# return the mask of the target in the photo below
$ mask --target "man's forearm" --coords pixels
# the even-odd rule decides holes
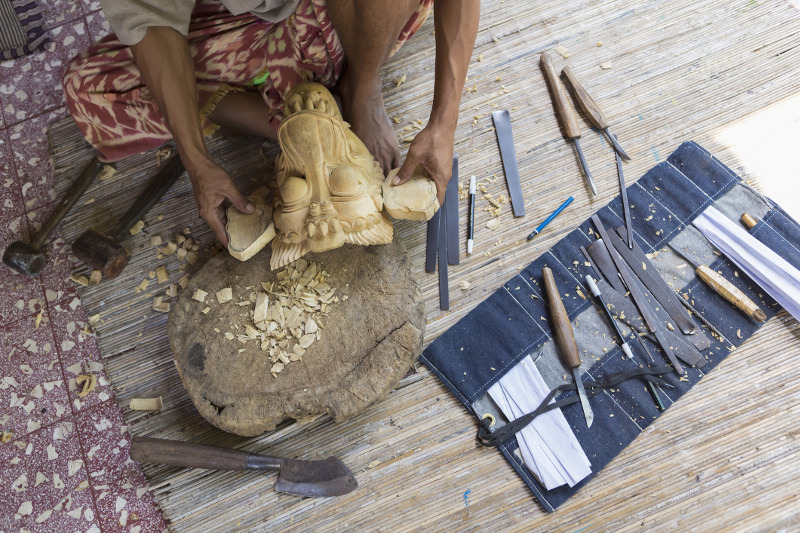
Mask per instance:
[[[434,5],[436,52],[434,96],[429,124],[449,131],[454,131],[458,120],[459,106],[470,60],[474,46],[479,22],[480,0],[435,0]]]
[[[180,154],[189,174],[193,178],[201,167],[208,164],[209,160],[203,137],[202,126],[198,105],[194,67],[186,38],[171,27],[150,27],[141,41],[131,47],[134,59],[140,71],[143,81],[152,94],[174,138]]]

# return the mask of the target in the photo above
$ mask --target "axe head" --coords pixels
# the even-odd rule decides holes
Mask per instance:
[[[293,459],[282,459],[277,483],[274,488],[280,492],[309,497],[327,497],[344,495],[356,489],[358,485],[351,471],[339,459],[331,457],[326,459],[313,461]]]

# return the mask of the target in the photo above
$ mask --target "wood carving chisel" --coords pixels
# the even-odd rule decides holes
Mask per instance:
[[[606,317],[612,325],[620,341],[620,346],[623,352],[629,359],[633,360],[633,354],[630,347],[612,314],[599,288],[590,275],[587,275],[585,278],[592,294],[597,298],[605,312]],[[649,391],[655,402],[658,409],[662,411],[665,409],[655,386],[652,382],[647,381]],[[638,338],[640,343],[643,341],[634,333],[633,335]],[[654,361],[651,355],[650,357],[651,361]]]
[[[718,294],[748,316],[758,322],[765,322],[766,316],[759,306],[739,289],[717,272],[706,265],[702,264],[696,259],[692,257],[687,253],[668,243],[668,246],[678,255],[690,264],[695,270],[697,276]]]
[[[584,88],[578,81],[572,73],[569,67],[565,66],[562,70],[562,74],[565,78],[568,86],[570,86],[574,96],[585,113],[588,119],[593,125],[604,133],[610,141],[616,153],[624,159],[629,160],[631,159],[619,144],[618,139],[611,133],[606,119],[599,107]]]
[[[623,210],[623,215],[625,223],[627,239],[627,244],[629,249],[633,249],[634,245],[631,215],[630,210],[622,164],[622,160],[619,153],[615,151],[615,156],[620,190],[620,194]],[[616,138],[612,134],[611,138]]]
[[[525,216],[525,211],[521,188],[520,178],[514,144],[509,112],[506,110],[501,110],[492,112],[492,115],[494,124],[510,198],[512,206],[514,217]]]
[[[740,219],[743,224],[747,227],[748,231],[752,229],[757,223],[758,221],[750,215],[747,213],[743,213]]]
[[[428,220],[427,225],[426,256],[425,271],[429,273],[433,273],[436,271],[436,267],[438,248],[439,231],[440,219],[443,209],[441,208],[435,212],[431,219]]]
[[[550,87],[553,104],[557,114],[563,126],[566,138],[572,141],[576,149],[580,163],[584,173],[585,178],[593,194],[597,195],[596,187],[592,176],[587,165],[579,143],[581,135],[576,113],[568,99],[564,88],[559,79],[551,58],[548,52],[543,52],[540,58],[540,66]]]
[[[573,330],[567,313],[561,298],[551,268],[543,267],[542,273],[553,325],[553,330],[558,352],[564,364],[572,370],[587,426],[591,427],[593,420],[593,414],[583,383],[580,378],[580,366],[581,362]]]
[[[447,219],[447,232],[448,236],[447,240],[448,260],[448,265],[458,265],[460,261],[459,215],[458,194],[458,164],[459,158],[458,154],[454,154],[452,166],[452,176],[447,186],[444,203],[447,205],[446,213]]]
[[[702,335],[701,331],[684,307],[680,305],[672,289],[668,286],[644,252],[636,244],[633,249],[629,249],[623,241],[627,237],[624,228],[618,228],[618,234],[613,231],[608,232],[608,240],[604,239],[608,246],[613,246],[626,262],[631,269],[674,321],[676,326],[686,335]],[[702,350],[710,346],[710,340],[698,337],[697,347]]]
[[[643,295],[638,289],[633,278],[634,276],[630,273],[624,260],[619,255],[614,247],[609,244],[608,235],[602,223],[597,215],[593,215],[591,219],[605,244],[611,257],[617,268],[645,322],[649,331],[654,334],[662,349],[666,353],[667,357],[679,375],[683,375],[683,370],[668,342],[664,338],[659,329],[653,312]]]
[[[717,328],[700,313],[697,311],[687,299],[678,294],[678,300],[712,332],[718,336],[724,343],[732,344]]]
[[[448,254],[447,215],[447,201],[439,210],[442,214],[439,220],[438,253],[439,285],[440,305],[440,309],[445,311],[449,310],[449,295],[448,272]]]

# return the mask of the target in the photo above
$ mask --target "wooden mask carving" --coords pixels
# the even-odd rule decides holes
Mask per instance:
[[[334,98],[324,86],[316,83],[304,83],[292,89],[287,95],[285,117],[277,131],[281,152],[276,161],[278,189],[273,217],[277,234],[272,243],[271,269],[279,268],[297,259],[308,252],[323,252],[348,243],[366,245],[391,243],[394,229],[383,211],[382,187],[383,175],[380,166],[342,118]]]

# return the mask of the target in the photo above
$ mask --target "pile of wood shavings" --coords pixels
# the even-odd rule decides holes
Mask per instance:
[[[315,342],[321,339],[322,319],[329,314],[330,306],[340,301],[335,289],[326,282],[328,275],[319,264],[300,258],[277,273],[277,282],[261,282],[263,292],[250,292],[249,302],[255,303],[251,316],[252,324],[245,325],[245,332],[235,335],[229,331],[223,335],[230,340],[237,339],[240,343],[257,342],[262,350],[268,352],[271,364],[270,373],[275,377],[291,362],[300,361],[308,348]],[[227,294],[221,299],[226,301]],[[239,305],[248,303],[239,301]],[[341,300],[348,299],[346,295]]]

